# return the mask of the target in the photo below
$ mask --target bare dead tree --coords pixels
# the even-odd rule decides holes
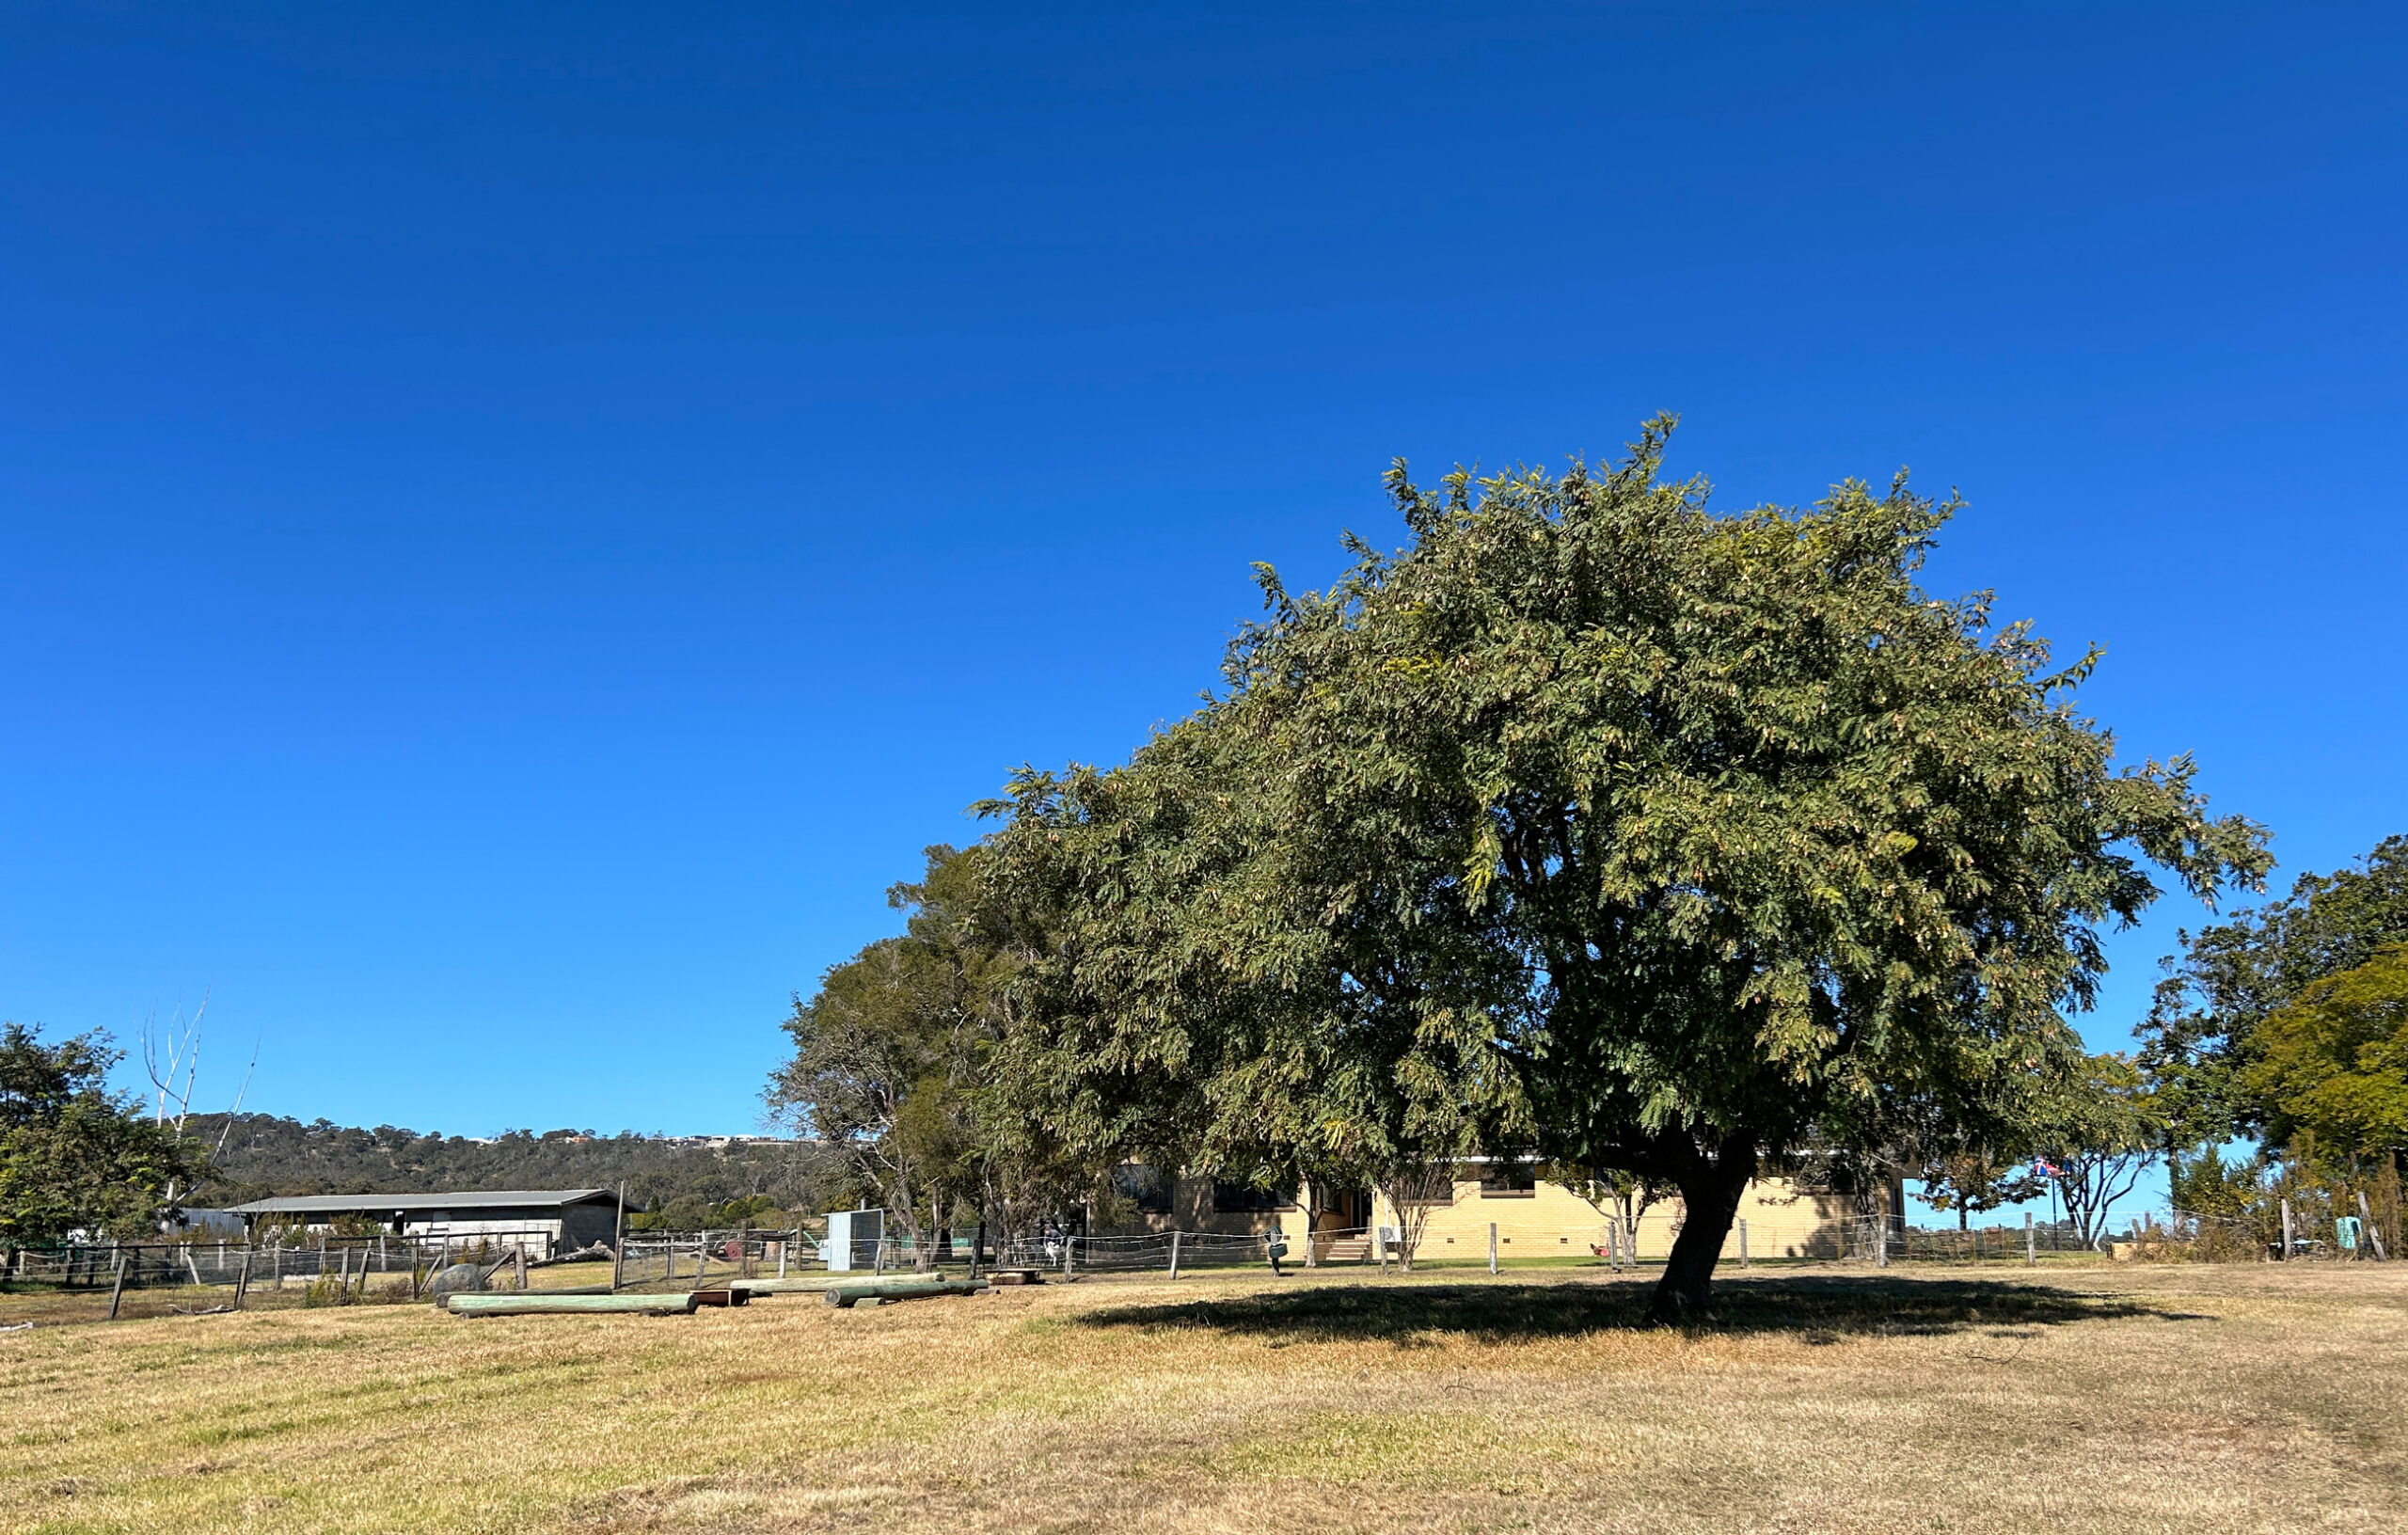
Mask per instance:
[[[155,1010],[146,1019],[141,1033],[142,1052],[146,1071],[156,1092],[154,1124],[167,1125],[169,1102],[175,1104],[174,1124],[180,1135],[187,1116],[196,1080],[208,999],[207,993],[187,1021],[179,1008],[170,1018],[164,1031],[158,1026]]]

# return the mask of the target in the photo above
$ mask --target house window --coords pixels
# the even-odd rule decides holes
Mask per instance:
[[[1481,1170],[1481,1188],[1482,1198],[1534,1197],[1536,1186],[1535,1166],[1526,1161],[1497,1161],[1487,1163]]]
[[[1172,1179],[1163,1169],[1141,1163],[1126,1163],[1115,1169],[1114,1178],[1117,1192],[1130,1199],[1140,1213],[1154,1214],[1169,1213],[1171,1208]]]
[[[1213,1186],[1213,1210],[1222,1213],[1260,1212],[1292,1210],[1296,1207],[1291,1195],[1252,1185],[1215,1180]]]

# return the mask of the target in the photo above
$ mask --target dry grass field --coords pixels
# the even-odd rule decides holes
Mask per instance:
[[[11,1530],[644,1531],[990,1530],[2156,1531],[2408,1530],[2408,1264],[1870,1274],[1829,1268],[1728,1275],[1718,1325],[1687,1336],[1635,1329],[1642,1283],[1587,1273],[1101,1281],[846,1312],[791,1296],[687,1317],[454,1319],[423,1306],[365,1306],[44,1326],[0,1335],[0,1526]],[[0,1297],[0,1323],[36,1314],[45,1303]]]

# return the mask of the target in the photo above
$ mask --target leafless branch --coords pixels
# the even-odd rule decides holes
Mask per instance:
[[[172,1015],[164,1032],[158,1028],[154,1008],[141,1029],[145,1069],[156,1090],[154,1124],[166,1125],[170,1100],[176,1104],[174,1122],[180,1135],[189,1113],[189,1103],[195,1087],[203,1025],[209,999],[207,992],[188,1021],[178,1012]]]
[[[212,1154],[213,1161],[223,1152],[247,1092],[248,1084],[255,1069],[261,1048],[261,1041],[255,1038],[255,1047],[241,1085],[231,1106],[228,1112],[219,1140]]]

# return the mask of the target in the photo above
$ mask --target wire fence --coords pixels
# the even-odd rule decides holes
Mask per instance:
[[[693,1285],[735,1277],[778,1277],[821,1266],[819,1245],[800,1229],[773,1230],[745,1228],[681,1233],[630,1233],[624,1240],[614,1273],[619,1286]]]
[[[680,1290],[843,1268],[875,1274],[949,1268],[1043,1271],[1071,1277],[1354,1266],[1501,1270],[1567,1262],[1629,1272],[1659,1265],[1682,1234],[1678,1210],[1565,1226],[1510,1221],[1392,1224],[1313,1231],[1167,1231],[1086,1236],[1049,1226],[1038,1233],[983,1238],[974,1231],[877,1237],[840,1256],[804,1228],[626,1233],[616,1252],[604,1243],[563,1254],[550,1228],[444,1235],[281,1236],[248,1243],[228,1240],[14,1247],[0,1254],[0,1289],[87,1297],[117,1316],[127,1295],[178,1291],[167,1310],[221,1309],[279,1293],[292,1305],[422,1298],[442,1271],[473,1264],[475,1288],[546,1288],[541,1270],[581,1261],[594,1266],[555,1283]],[[1927,1266],[2102,1261],[2387,1261],[2399,1256],[2397,1235],[2381,1217],[2356,1216],[2344,1207],[2282,1201],[2235,1215],[2176,1211],[2123,1212],[2085,1233],[2071,1219],[1924,1227],[1886,1216],[1739,1218],[1725,1238],[1720,1261],[1741,1268],[1808,1261]]]
[[[2236,1214],[2155,1210],[2119,1215],[2095,1238],[2099,1249],[2119,1258],[2146,1261],[2233,1261],[2237,1260],[2386,1261],[2399,1255],[2400,1231],[2396,1216],[2386,1221],[2382,1212],[2317,1201],[2278,1198]]]
[[[364,1289],[365,1278],[413,1275],[413,1294],[439,1270],[467,1262],[503,1274],[578,1260],[612,1262],[612,1282],[625,1286],[699,1285],[733,1277],[782,1276],[841,1266],[879,1273],[956,1265],[1100,1274],[1185,1273],[1270,1264],[1275,1247],[1284,1266],[1402,1265],[1452,1267],[1572,1259],[1622,1268],[1660,1263],[1680,1236],[1679,1213],[1648,1211],[1634,1223],[1615,1218],[1566,1226],[1502,1222],[1415,1230],[1409,1223],[1298,1232],[1162,1231],[1107,1236],[1048,1232],[978,1242],[974,1232],[944,1233],[932,1240],[895,1235],[861,1243],[849,1265],[832,1265],[826,1243],[800,1228],[627,1234],[615,1257],[606,1244],[558,1255],[549,1230],[496,1231],[447,1236],[332,1236],[246,1244],[230,1241],[19,1247],[0,1256],[0,1279],[65,1290],[240,1287],[274,1290],[332,1279]],[[1938,1228],[1874,1216],[1792,1222],[1740,1218],[1726,1236],[1719,1258],[1743,1265],[1797,1260],[1886,1263],[1998,1264],[2086,1256],[2137,1260],[2386,1259],[2395,1254],[2380,1226],[2344,1216],[2294,1214],[2287,1240],[2279,1217],[2153,1211],[2120,1214],[2086,1238],[2070,1219]]]
[[[555,1244],[549,1230],[494,1231],[459,1236],[327,1236],[290,1242],[278,1239],[248,1243],[230,1241],[144,1243],[72,1243],[50,1247],[17,1247],[0,1258],[0,1278],[63,1289],[255,1286],[281,1289],[287,1282],[431,1272],[459,1262],[525,1264],[538,1268],[562,1259],[550,1256]]]

